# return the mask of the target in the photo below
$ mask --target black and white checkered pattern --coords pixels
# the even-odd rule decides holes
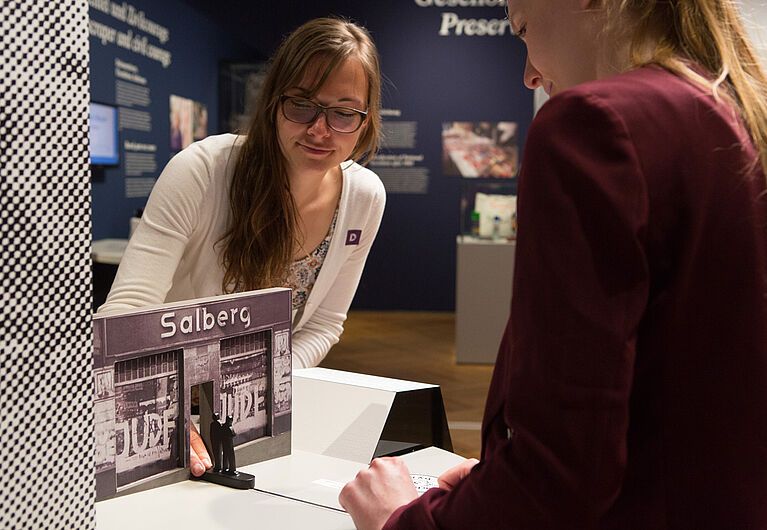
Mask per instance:
[[[92,372],[89,176],[88,153],[88,5],[86,0],[0,0],[0,23],[2,31],[0,54],[0,293],[0,474],[0,528],[83,529],[95,528],[93,459]]]

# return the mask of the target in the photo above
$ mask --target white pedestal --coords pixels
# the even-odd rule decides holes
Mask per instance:
[[[511,300],[516,241],[491,241],[458,235],[457,244],[456,304],[456,362],[461,363],[493,364],[496,358],[499,344],[509,316]]]

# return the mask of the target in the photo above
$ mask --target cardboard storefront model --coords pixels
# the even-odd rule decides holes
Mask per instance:
[[[149,307],[111,316],[94,316],[94,404],[96,448],[96,500],[189,479],[191,407],[192,388],[197,386],[199,397],[198,411],[200,433],[211,453],[211,427],[215,413],[223,421],[230,416],[237,466],[291,454],[291,293],[289,289],[276,288]]]

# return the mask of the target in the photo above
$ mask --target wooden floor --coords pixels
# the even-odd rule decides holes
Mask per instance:
[[[385,312],[351,311],[348,317],[340,343],[333,347],[321,365],[323,367],[441,385],[454,451],[462,456],[480,458],[480,427],[485,400],[492,372],[492,365],[456,365],[455,360],[455,317],[453,313]]]

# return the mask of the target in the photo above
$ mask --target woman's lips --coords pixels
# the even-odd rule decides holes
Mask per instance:
[[[298,145],[305,151],[310,154],[317,155],[323,155],[327,154],[331,152],[331,150],[313,146],[306,144],[299,143]]]

